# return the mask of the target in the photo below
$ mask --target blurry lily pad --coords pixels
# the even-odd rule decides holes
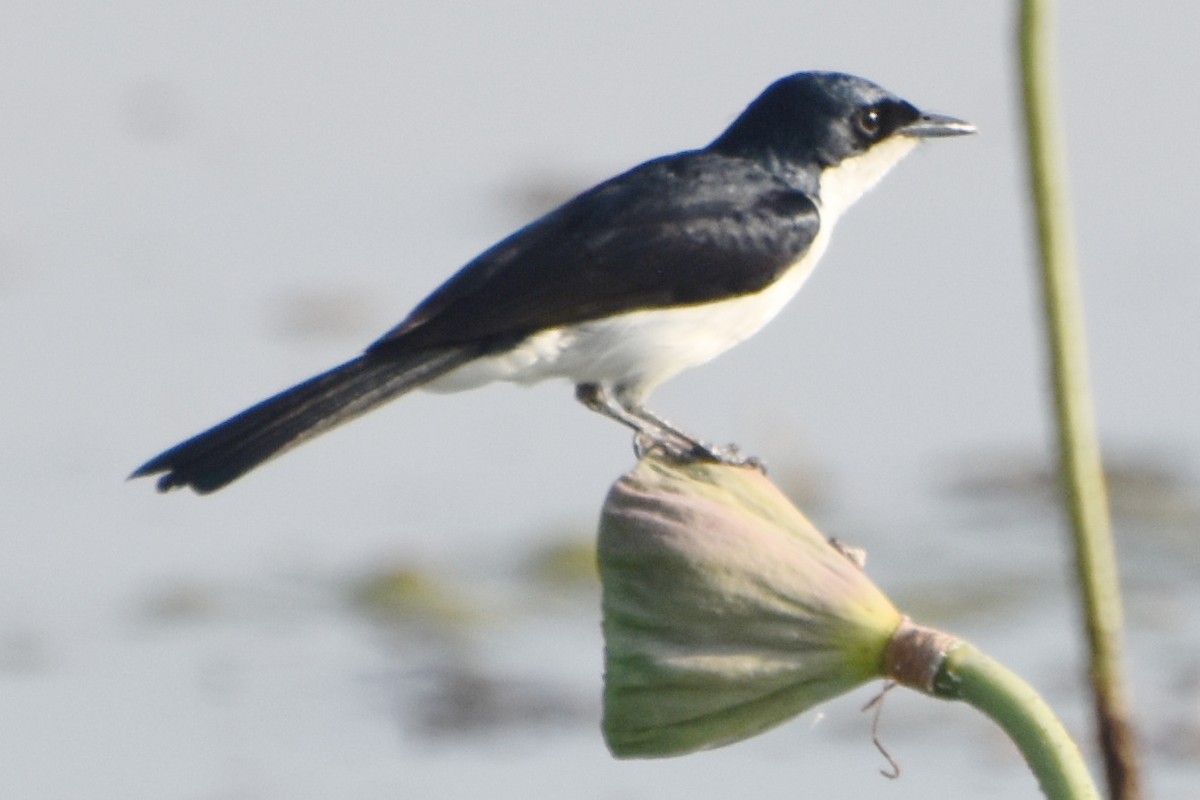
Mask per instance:
[[[567,688],[531,679],[489,675],[458,664],[435,671],[433,684],[419,695],[418,699],[404,717],[406,725],[425,737],[438,739],[479,735],[491,736],[504,729],[523,731],[574,724],[584,721],[594,724],[597,714],[594,702]]]
[[[544,544],[533,551],[526,560],[522,572],[536,583],[552,588],[568,589],[575,588],[594,588],[598,582],[598,572],[596,548],[593,538],[565,538]]]
[[[1108,492],[1114,515],[1135,521],[1200,528],[1200,488],[1185,482],[1179,463],[1164,454],[1117,452],[1107,457],[1105,467]],[[981,455],[958,459],[951,477],[944,483],[948,491],[968,501],[1010,503],[1027,510],[1040,510],[1058,501],[1061,493],[1058,472],[1045,458],[1020,454],[986,453]]]
[[[381,622],[429,624],[451,628],[458,628],[476,621],[482,617],[480,610],[461,593],[452,589],[429,574],[412,566],[394,566],[380,569],[362,576],[352,584],[351,595],[354,607]]]

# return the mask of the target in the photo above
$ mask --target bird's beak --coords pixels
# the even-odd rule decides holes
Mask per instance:
[[[911,123],[900,128],[896,133],[917,138],[929,138],[955,136],[976,133],[976,127],[970,123],[950,116],[928,113],[924,113]]]

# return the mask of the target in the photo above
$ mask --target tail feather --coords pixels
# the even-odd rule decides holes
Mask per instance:
[[[278,394],[149,460],[129,477],[133,478],[165,473],[157,482],[159,492],[182,486],[191,486],[197,493],[209,493],[224,486],[268,460],[340,424],[350,420],[477,357],[477,348],[452,347],[401,356],[368,353],[327,371]]]

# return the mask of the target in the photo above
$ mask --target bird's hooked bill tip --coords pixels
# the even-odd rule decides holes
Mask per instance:
[[[951,116],[928,113],[924,113],[912,123],[903,127],[900,131],[904,135],[922,138],[932,138],[964,135],[977,133],[977,128],[971,123]]]

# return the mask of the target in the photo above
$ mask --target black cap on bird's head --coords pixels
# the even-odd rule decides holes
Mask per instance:
[[[718,152],[792,162],[801,161],[832,166],[870,149],[876,144],[895,136],[926,138],[974,133],[972,124],[955,118],[925,113],[870,81],[847,74],[824,72],[806,72],[791,75],[776,81],[754,100],[709,148]]]

